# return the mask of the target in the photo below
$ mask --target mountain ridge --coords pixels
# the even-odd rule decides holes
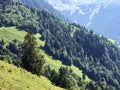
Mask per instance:
[[[39,1],[41,0],[29,0],[31,1],[25,0],[16,0],[16,1],[28,6],[32,8],[43,9],[50,12],[54,13],[54,15],[58,16],[60,18],[64,18],[64,20],[69,21],[69,20],[62,15],[55,9],[54,8],[53,6],[48,3],[44,0]]]

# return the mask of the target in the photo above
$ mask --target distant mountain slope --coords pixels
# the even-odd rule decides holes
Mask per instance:
[[[22,3],[31,7],[38,8],[42,8],[42,9],[54,12],[56,10],[54,8],[43,0],[16,0],[19,1]]]
[[[93,20],[92,20],[90,25],[87,27],[91,28],[97,32],[109,38],[111,38],[119,42],[120,42],[120,18],[119,20],[120,12],[120,5],[118,4],[113,4],[109,5],[109,6],[105,8],[101,8],[100,12],[94,16]]]
[[[2,61],[0,61],[0,90],[64,90],[64,89],[57,87],[51,84],[51,82],[46,78],[42,76],[40,77],[37,76],[32,74],[31,73],[26,71],[21,68],[18,68],[12,65],[6,63]]]
[[[78,0],[70,0],[72,1],[66,0],[45,0],[50,4],[63,15],[68,17],[71,21],[87,27],[88,28],[89,28],[100,34],[101,34],[108,38],[111,38],[119,42],[120,42],[120,18],[119,20],[120,12],[120,1],[118,0],[112,0],[108,1],[104,0],[91,0],[87,2],[88,1]]]
[[[69,20],[62,15],[55,9],[54,10],[53,6],[48,3],[44,0],[17,0],[15,1],[21,2],[21,3],[30,7],[42,9],[46,10],[53,13],[59,17],[62,18],[64,18],[64,20],[68,20],[67,21]]]

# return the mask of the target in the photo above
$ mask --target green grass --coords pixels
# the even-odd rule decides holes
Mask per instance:
[[[113,44],[115,44],[116,41],[112,39],[107,39]]]
[[[27,33],[25,31],[21,31],[17,29],[15,28],[17,27],[4,27],[0,28],[0,41],[2,39],[6,42],[10,42],[15,39],[17,39],[17,40],[22,42],[24,39],[24,37]],[[42,36],[40,34],[36,34],[38,45],[44,46],[45,41],[44,43],[44,41],[40,41],[39,38]]]
[[[20,41],[23,41],[24,39],[25,34],[26,36],[26,32],[24,31],[20,31],[15,28],[17,27],[4,27],[0,28],[0,39],[4,39],[6,42],[10,42],[12,40],[16,39]]]
[[[46,41],[41,41],[39,38],[42,36],[38,33],[37,35],[36,33],[37,41],[37,42],[39,46],[44,46],[45,42]]]
[[[55,86],[51,84],[51,82],[46,78],[42,76],[38,77],[39,76],[34,75],[29,72],[26,71],[21,68],[19,68],[13,65],[7,64],[6,62],[0,61],[0,90],[62,90],[64,89]]]
[[[10,42],[11,40],[16,39],[22,42],[24,39],[24,35],[25,37],[26,33],[25,31],[20,31],[18,30],[14,27],[9,27],[5,28],[7,27],[3,27],[1,28],[0,29],[0,39],[4,38],[3,39],[7,42]],[[46,65],[50,65],[51,68],[56,70],[57,72],[61,66],[66,66],[64,65],[63,65],[61,61],[59,60],[55,60],[52,58],[53,57],[48,55],[42,50],[41,49],[41,54],[44,55],[45,61],[46,61]],[[69,67],[74,70],[73,71],[73,72],[80,76],[81,78],[83,74],[82,71],[83,70],[80,70],[76,67],[72,65],[72,66]],[[39,46],[42,45],[40,46],[44,46],[45,42],[46,41],[40,41],[39,38],[41,35],[40,34],[36,34],[37,40]],[[87,82],[92,80],[90,79],[86,76],[86,80]]]
[[[116,43],[116,41],[112,39],[108,39],[111,43],[115,45]],[[119,49],[120,47],[120,45],[116,45],[118,46]]]

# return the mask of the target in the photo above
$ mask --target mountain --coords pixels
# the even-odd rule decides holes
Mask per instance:
[[[43,0],[15,0],[25,5],[36,8],[41,8],[45,10],[49,10],[53,12],[56,10],[51,6],[51,5],[47,3]]]
[[[12,7],[11,11],[7,12],[0,12],[2,13],[0,17],[1,25],[1,26],[5,26],[0,28],[0,59],[6,62],[11,63],[17,66],[20,66],[21,60],[21,44],[26,34],[27,33],[23,30],[26,30],[27,26],[32,32],[37,33],[35,36],[37,37],[38,46],[43,47],[45,43],[46,42],[38,39],[41,37],[41,34],[36,32],[38,31],[36,30],[40,30],[37,32],[44,30],[40,24],[45,24],[46,20],[49,19],[55,18],[56,21],[57,17],[52,15],[52,14],[47,11],[41,10],[34,11],[37,9],[25,7],[24,5],[19,4],[19,6],[18,7],[18,3],[14,3]],[[50,80],[56,85],[62,87],[61,85],[57,84],[54,83],[56,82],[52,80],[58,80],[53,78],[55,73],[59,72],[59,70],[62,66],[67,68],[68,71],[68,66],[64,65],[59,61],[55,59],[51,58],[54,57],[49,55],[48,54],[44,52],[46,51],[40,50],[42,55],[44,55],[44,58],[46,63],[44,69],[45,67],[45,71],[43,74]],[[74,73],[70,72],[71,73],[67,76],[74,82],[72,82],[72,86],[69,86],[76,89],[80,88],[81,89],[86,88],[88,87],[85,87],[91,83],[93,84],[91,85],[95,85],[96,84],[92,82],[94,81],[92,80],[80,70],[76,67],[74,65],[70,66],[69,67],[71,71],[72,69]],[[45,19],[43,16],[40,20],[40,23],[39,20],[37,20],[35,19],[42,16],[46,15],[50,17],[45,20]],[[38,22],[41,28],[36,28],[36,26]],[[34,27],[33,23],[34,21],[35,25]],[[31,23],[32,23],[30,26],[28,25]],[[60,79],[57,83],[61,81]],[[42,21],[42,23],[41,23],[41,19]],[[63,86],[65,84],[64,82]],[[84,80],[83,78],[84,75]],[[2,9],[1,7],[0,9]],[[16,12],[17,10],[17,14]],[[39,27],[38,25],[37,27]],[[6,80],[5,82],[7,82]],[[57,90],[56,88],[55,90]],[[28,18],[30,19],[27,19]],[[44,28],[44,25],[43,26]],[[19,78],[19,75],[18,76]]]
[[[100,0],[102,1],[96,0],[85,1],[81,0],[58,0],[60,1],[54,0],[46,0],[46,2],[48,2],[50,4],[63,15],[66,17],[68,17],[71,21],[87,27],[88,28],[94,30],[95,32],[105,36],[105,37],[114,39],[115,40],[118,42],[120,41],[120,29],[119,31],[120,26],[120,22],[119,18],[120,14],[119,9],[120,11],[120,1],[116,0],[109,0],[111,1]]]
[[[44,10],[32,8],[30,8],[19,3],[19,7],[17,2],[14,2],[10,11],[7,11],[1,12],[0,17],[0,26],[3,27],[15,27],[21,31],[26,31],[26,29],[28,29],[35,34],[37,34],[41,37],[39,37],[40,41],[42,41],[42,46],[40,46],[40,50],[41,49],[51,58],[55,60],[60,60],[66,67],[67,68],[61,67],[59,70],[60,74],[53,71],[52,72],[48,65],[48,69],[45,68],[46,72],[45,75],[58,86],[62,86],[67,85],[65,86],[75,88],[75,89],[72,90],[76,90],[76,86],[77,86],[78,90],[83,90],[87,88],[89,90],[119,90],[120,88],[120,79],[119,81],[120,75],[120,48],[114,44],[106,38],[98,34],[97,34],[91,30],[89,30],[84,27],[74,23],[69,23],[62,20],[55,15],[50,12]],[[13,37],[17,35],[14,32],[14,31],[9,30],[7,31],[11,33],[11,36],[15,39],[10,42],[6,44],[4,39],[1,38],[0,45],[0,50],[1,58],[6,60],[9,59],[8,63],[12,63],[19,66],[20,64],[21,48],[20,50],[21,43]],[[73,65],[77,67],[83,72],[82,77],[80,77],[74,73],[71,69],[68,69],[68,66],[73,66]],[[86,74],[92,81],[93,82],[85,82]],[[2,34],[0,35],[7,35],[4,31],[6,30],[2,29]],[[58,62],[54,62],[56,63],[52,64],[53,67],[58,64]],[[23,34],[21,33],[17,34],[21,36]],[[51,78],[51,72],[54,77]],[[5,9],[2,7],[0,7],[1,9]],[[48,63],[49,66],[52,63]],[[58,81],[56,83],[56,77]],[[10,38],[8,38],[8,42]]]
[[[15,44],[19,44],[23,41],[25,34],[26,36],[26,32],[25,31],[21,31],[17,29],[15,28],[17,27],[3,27],[1,28],[0,29],[0,40],[3,39],[4,40],[4,44],[8,46],[4,46],[4,52],[3,50],[4,54],[2,55],[0,55],[0,59],[3,61],[10,63],[13,63],[15,65],[20,66],[18,65],[20,61],[18,60],[20,59],[14,56],[18,55],[14,53],[20,48]],[[44,71],[49,74],[47,76],[45,73],[44,77],[45,75],[49,80],[53,79],[51,78],[53,74],[54,76],[53,72],[51,76],[50,72],[53,70],[57,71],[58,72],[60,67],[62,67],[60,66],[66,67],[66,66],[62,64],[60,60],[56,60],[50,57],[53,57],[49,55],[42,50],[40,50],[41,54],[44,55],[45,62],[46,62],[45,66],[49,66],[50,71]],[[85,88],[88,83],[89,82],[93,81],[92,82],[94,81],[89,78],[87,78],[89,77],[83,74],[85,73],[82,73],[82,70],[80,70],[76,67],[73,65],[68,67],[72,69],[70,70],[73,70],[74,74],[73,74],[75,77],[76,78],[80,77],[81,78],[79,83],[81,83],[80,87],[81,89]],[[40,34],[36,33],[38,34],[35,35],[37,38],[38,45],[44,46],[44,41],[39,40]],[[0,49],[0,54],[2,53],[2,49]],[[46,80],[42,79],[43,80],[47,83],[49,83]],[[5,56],[5,51],[8,51],[6,55]],[[8,81],[4,79],[3,79],[6,83]],[[1,43],[3,42],[0,41],[0,46],[1,48]],[[83,76],[85,76],[85,79],[83,79]],[[43,67],[46,69],[47,69],[47,67]],[[21,76],[19,76],[17,77],[21,78]],[[23,73],[19,74],[21,75]],[[16,86],[16,84],[13,85]],[[22,70],[24,71],[23,68]],[[8,78],[11,79],[13,78]],[[23,88],[25,88],[24,86]],[[56,88],[55,90],[57,90]],[[14,47],[11,47],[12,46]],[[83,83],[85,84],[82,84]]]
[[[67,21],[69,20],[62,15],[55,9],[54,10],[53,6],[48,3],[44,0],[16,0],[16,1],[28,6],[34,8],[43,9],[50,12],[54,13],[56,15],[61,18],[65,18],[63,19]]]
[[[0,89],[3,90],[35,90],[33,89],[38,90],[50,90],[48,89],[57,90],[64,90],[64,89],[57,87],[51,84],[51,83],[48,79],[43,76],[39,77],[30,73],[31,72],[28,72],[21,68],[19,68],[15,66],[2,61],[0,61],[0,81],[1,79],[0,84]]]

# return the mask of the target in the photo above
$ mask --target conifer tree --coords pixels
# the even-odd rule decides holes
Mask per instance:
[[[28,32],[24,39],[24,41],[22,45],[22,67],[27,70],[35,74],[40,75],[41,73],[42,68],[44,63],[45,63],[44,60],[44,59],[43,55],[41,55],[39,50],[37,46],[36,38],[33,33],[29,32]]]

